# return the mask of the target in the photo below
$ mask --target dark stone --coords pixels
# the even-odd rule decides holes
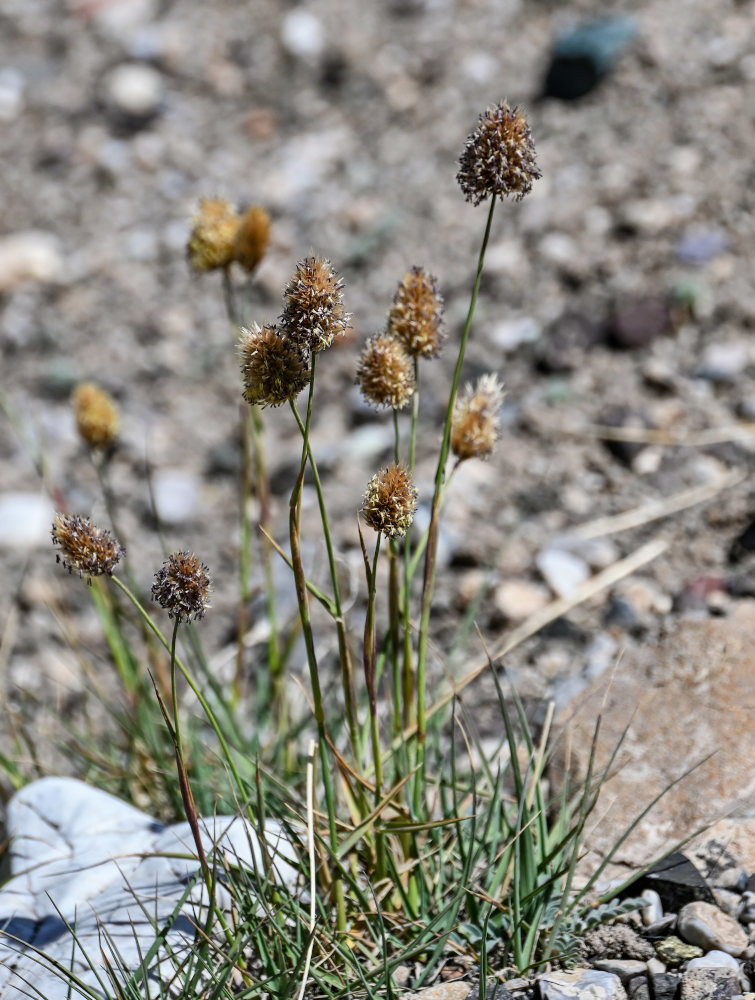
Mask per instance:
[[[609,627],[617,627],[627,631],[630,631],[642,626],[641,622],[632,603],[624,598],[613,598],[610,602],[606,611],[604,621],[605,625]]]
[[[755,518],[753,518],[741,533],[735,538],[730,547],[728,556],[729,562],[736,563],[742,560],[755,551]]]
[[[680,612],[699,611],[708,611],[708,600],[711,595],[717,593],[725,593],[727,589],[723,578],[711,575],[705,575],[688,582],[684,586],[674,599],[674,611]]]
[[[635,350],[646,346],[655,339],[671,331],[671,313],[668,303],[661,299],[649,298],[624,303],[616,306],[610,320],[608,329],[609,341],[614,347],[624,350]]]
[[[662,973],[650,975],[651,994],[652,1000],[676,1000],[680,981],[678,977],[669,973]]]
[[[582,361],[585,353],[603,340],[603,330],[597,321],[580,313],[570,311],[564,313],[555,320],[540,339],[534,349],[537,368],[545,374],[561,374],[573,371]]]
[[[648,981],[645,976],[636,976],[630,980],[627,986],[627,991],[629,1000],[650,1000],[650,989]]]
[[[636,36],[637,30],[635,19],[627,16],[605,16],[581,23],[561,33],[555,41],[543,88],[544,96],[553,97],[565,100],[575,100],[589,93],[614,67],[621,53]]]
[[[602,416],[599,422],[605,426],[613,428],[634,427],[648,427],[648,423],[642,414],[621,407],[612,409]],[[603,443],[610,453],[623,464],[629,467],[635,458],[646,446],[643,442],[604,439]]]
[[[727,593],[734,598],[755,597],[755,574],[749,573],[745,573],[728,578],[725,582]]]
[[[676,914],[686,903],[700,900],[716,905],[711,889],[696,867],[686,856],[679,852],[674,852],[663,859],[632,885],[632,893],[637,896],[646,888],[652,888],[659,894],[665,911]]]

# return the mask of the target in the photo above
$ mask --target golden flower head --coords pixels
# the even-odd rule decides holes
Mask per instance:
[[[408,403],[414,390],[414,374],[411,359],[400,342],[387,334],[380,334],[369,339],[366,343],[357,366],[356,380],[360,387],[363,397],[370,403],[376,406],[387,406],[401,408]]]
[[[477,205],[491,195],[495,198],[510,195],[519,201],[531,190],[533,181],[542,176],[536,165],[534,144],[526,117],[517,107],[511,109],[504,100],[480,116],[477,129],[467,137],[461,159],[457,180],[467,200]]]
[[[451,430],[451,449],[460,462],[475,457],[484,459],[490,456],[500,433],[500,423],[498,414],[503,398],[503,386],[499,381],[497,375],[488,373],[480,377],[475,385],[468,384],[464,392],[455,404]]]
[[[388,333],[399,341],[411,357],[436,357],[440,352],[443,336],[443,317],[444,303],[435,278],[420,267],[416,266],[405,274],[398,287],[388,319]]]
[[[302,347],[318,352],[331,345],[335,337],[347,332],[350,315],[345,311],[343,299],[343,282],[328,260],[314,257],[308,257],[298,263],[295,271],[284,291],[284,308],[281,318],[282,329],[288,337]]]
[[[250,405],[277,406],[295,398],[310,383],[310,365],[307,353],[281,333],[273,323],[262,327],[254,323],[250,329],[242,328],[238,348],[243,387],[243,396]]]
[[[363,499],[362,512],[367,525],[389,537],[403,536],[412,523],[417,505],[417,491],[413,484],[411,473],[402,465],[394,463],[371,478],[367,486]]]
[[[108,394],[93,383],[82,383],[74,390],[73,403],[77,428],[82,439],[92,448],[107,448],[113,443],[117,435],[119,424],[118,412],[112,399]]]
[[[187,551],[180,551],[169,556],[155,575],[155,581],[152,587],[152,599],[158,602],[168,613],[170,618],[176,619],[179,623],[203,618],[209,605],[209,593],[211,589],[211,583],[208,573],[208,567],[201,562],[196,555]]]
[[[86,577],[89,581],[93,577],[112,574],[116,565],[124,554],[125,550],[107,529],[101,530],[94,526],[90,519],[76,515],[57,513],[52,524],[52,540],[54,545],[59,545],[62,551],[56,554],[56,561],[61,563],[72,573],[75,569],[81,577]]]
[[[187,246],[187,254],[190,265],[196,272],[205,272],[229,266],[234,257],[234,251],[236,235],[239,228],[240,220],[233,206],[225,200],[203,198],[200,202],[199,211],[195,217]]]
[[[243,214],[238,225],[233,242],[233,259],[239,263],[244,269],[250,272],[254,271],[263,258],[270,240],[271,224],[269,215],[261,206],[253,205]]]

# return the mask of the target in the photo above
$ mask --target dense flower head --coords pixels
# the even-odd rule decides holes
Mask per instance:
[[[310,366],[307,352],[283,335],[273,323],[263,326],[254,323],[250,329],[242,328],[238,346],[239,360],[243,385],[243,396],[250,405],[277,406],[295,398],[308,385],[310,378]]]
[[[169,556],[155,575],[155,581],[152,587],[152,599],[167,611],[170,617],[180,622],[201,619],[209,605],[209,596],[211,584],[207,566],[202,563],[195,554],[185,551],[180,551]]]
[[[380,334],[369,339],[366,343],[357,366],[356,380],[365,399],[373,405],[401,408],[408,403],[414,390],[414,374],[411,359],[399,341],[386,334]]]
[[[314,352],[318,352],[330,346],[336,336],[344,334],[348,328],[350,316],[345,310],[343,299],[343,282],[328,260],[312,256],[299,261],[294,272],[284,291],[284,308],[280,321],[284,333],[297,344]]]
[[[443,336],[443,319],[444,303],[435,278],[421,267],[415,266],[405,274],[398,287],[388,319],[388,333],[399,341],[411,357],[436,357],[440,352]]]
[[[194,220],[187,246],[187,254],[190,265],[196,272],[205,272],[230,266],[234,256],[234,243],[239,227],[239,218],[233,206],[225,200],[203,198],[200,202],[199,210]]]
[[[519,201],[531,190],[533,181],[542,176],[536,165],[536,153],[527,119],[518,107],[511,108],[504,101],[486,110],[480,117],[477,128],[467,137],[461,159],[457,180],[467,200],[476,205],[490,196],[503,198],[509,194]]]
[[[362,512],[367,525],[389,537],[398,537],[404,535],[412,523],[417,505],[417,491],[413,484],[411,473],[402,465],[394,463],[372,477],[367,486],[363,499]]]
[[[60,545],[61,552],[56,553],[56,561],[63,564],[70,573],[77,571],[80,577],[86,577],[89,581],[93,577],[112,574],[116,565],[124,554],[125,550],[107,529],[99,529],[86,517],[57,513],[54,518],[51,531],[53,545]]]
[[[451,432],[451,449],[460,462],[474,457],[485,459],[491,454],[500,433],[500,423],[498,414],[503,398],[503,387],[495,374],[488,373],[480,377],[475,385],[469,384],[462,395],[457,399],[454,410]]]
[[[244,269],[250,272],[254,271],[263,258],[270,241],[271,223],[268,213],[260,205],[252,205],[240,218],[233,242],[233,259],[239,263]]]
[[[75,390],[73,396],[73,405],[78,432],[83,440],[92,448],[107,448],[113,443],[117,435],[119,424],[118,412],[112,399],[108,394],[93,383],[81,383]]]

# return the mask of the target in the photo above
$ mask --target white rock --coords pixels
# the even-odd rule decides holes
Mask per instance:
[[[23,108],[23,101],[24,79],[18,71],[10,67],[0,68],[0,121],[10,122],[18,118]]]
[[[696,901],[687,904],[679,911],[677,922],[677,933],[686,941],[706,949],[724,951],[736,957],[741,955],[748,948],[748,937],[739,923],[712,904]]]
[[[739,962],[731,955],[725,952],[718,950],[711,950],[704,955],[690,960],[687,965],[687,969],[697,968],[718,967],[731,969],[737,973],[739,969]]]
[[[556,548],[542,550],[535,558],[537,568],[552,591],[560,597],[566,597],[573,593],[590,575],[589,567],[584,561],[572,553]]]
[[[158,71],[148,65],[137,63],[125,63],[114,68],[107,76],[104,83],[106,97],[115,110],[130,118],[148,118],[157,113],[164,98],[164,85],[162,76]]]
[[[749,342],[743,340],[736,340],[727,342],[710,344],[705,350],[696,374],[700,377],[716,382],[733,382],[743,374],[750,361],[751,353]]]
[[[108,960],[122,978],[139,967],[155,939],[155,928],[163,928],[177,910],[163,950],[152,958],[151,977],[164,980],[170,977],[195,944],[195,927],[206,915],[206,894],[199,875],[194,842],[187,822],[167,827],[122,801],[70,778],[46,778],[28,785],[12,798],[7,808],[7,831],[10,838],[10,879],[0,890],[0,910],[6,932],[21,942],[0,935],[0,994],[7,1000],[17,1000],[33,994],[51,1000],[65,1000],[71,986],[52,963],[70,969],[99,995],[96,977],[106,980],[105,964]],[[262,864],[259,836],[248,822],[238,817],[222,816],[200,821],[203,846],[208,853],[217,847],[233,864],[251,868]],[[291,887],[296,883],[295,852],[277,824],[269,823],[264,831],[277,879]],[[220,886],[216,901],[225,910],[231,905],[227,890]],[[75,926],[75,943],[70,929]]]
[[[309,11],[302,9],[295,9],[285,15],[281,29],[281,42],[289,53],[306,61],[316,62],[323,53],[325,45],[325,33],[322,23]]]
[[[660,896],[654,889],[645,889],[641,894],[642,898],[646,900],[648,905],[641,910],[641,917],[644,925],[649,926],[661,920],[663,916],[663,908]]]
[[[63,261],[57,237],[52,233],[39,230],[30,230],[9,235],[0,239],[0,293],[10,291],[24,281],[31,280],[43,282],[51,282],[60,278],[63,268]]]
[[[615,974],[594,969],[580,969],[573,971],[560,971],[543,974],[539,978],[539,987],[542,1000],[580,1000],[626,1000],[627,995],[619,978]]]
[[[156,471],[153,478],[154,501],[159,519],[168,524],[180,524],[190,520],[197,514],[200,489],[200,481],[195,475],[184,470],[167,468]]]
[[[489,339],[495,346],[506,352],[514,351],[520,346],[537,341],[542,336],[542,326],[533,317],[525,316],[514,319],[505,320],[496,324],[489,333]]]
[[[55,511],[53,504],[45,495],[19,492],[0,494],[0,547],[25,550],[51,545],[51,527]]]

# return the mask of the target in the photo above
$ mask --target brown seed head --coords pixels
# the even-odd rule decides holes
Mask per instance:
[[[490,456],[500,433],[500,424],[498,412],[503,399],[503,387],[495,374],[485,374],[478,379],[476,386],[469,384],[462,395],[456,400],[451,431],[451,449],[460,462],[473,457],[484,459]]]
[[[56,561],[61,562],[70,572],[77,571],[80,577],[90,578],[105,575],[112,575],[114,568],[126,551],[108,530],[95,527],[89,519],[76,515],[57,513],[53,521],[51,534],[54,545],[59,545],[62,551],[56,554]]]
[[[302,347],[317,352],[329,347],[336,336],[344,334],[348,328],[350,316],[345,312],[343,300],[343,283],[329,261],[322,258],[308,257],[298,263],[295,271],[284,291],[284,309],[280,319],[283,332],[293,341]]]
[[[158,602],[168,613],[170,618],[176,619],[179,623],[203,618],[209,605],[209,596],[211,585],[207,567],[192,552],[180,551],[169,556],[155,575],[155,581],[152,587],[152,599]]]
[[[487,109],[480,117],[477,129],[467,137],[461,159],[457,180],[467,200],[477,205],[491,195],[495,198],[510,195],[520,201],[531,189],[533,181],[542,176],[536,165],[534,144],[526,117],[517,107],[511,109],[505,101]]]
[[[254,271],[263,258],[270,240],[271,222],[268,213],[261,206],[253,205],[242,216],[236,232],[233,244],[233,259],[239,263],[244,269],[250,272]]]
[[[362,514],[367,525],[389,537],[403,536],[411,525],[417,505],[417,491],[413,484],[411,473],[402,465],[394,463],[371,478],[367,486],[363,499]]]
[[[416,265],[404,277],[398,287],[388,319],[388,333],[399,341],[411,357],[436,357],[440,353],[443,336],[443,317],[444,303],[435,278]]]
[[[388,335],[382,334],[370,338],[366,343],[357,366],[356,380],[365,399],[375,406],[387,406],[401,408],[408,403],[414,390],[414,375],[411,359],[399,341]]]
[[[112,399],[108,394],[93,383],[82,383],[74,390],[73,403],[77,428],[82,439],[92,448],[106,448],[113,443],[117,435],[119,424],[118,412]]]
[[[229,266],[234,257],[234,244],[240,221],[235,209],[229,202],[219,199],[201,199],[199,211],[195,217],[187,246],[187,254],[190,265],[196,272],[205,272]]]
[[[250,405],[277,406],[295,398],[309,384],[310,368],[308,355],[297,345],[282,335],[273,323],[261,327],[254,323],[250,329],[242,328],[238,349],[243,386],[243,396]]]

